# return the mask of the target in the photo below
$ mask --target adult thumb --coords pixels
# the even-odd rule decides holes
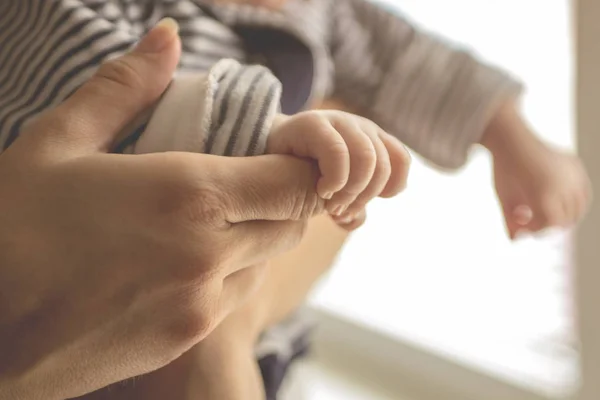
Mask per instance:
[[[158,100],[170,83],[179,60],[181,49],[177,23],[171,19],[164,19],[155,26],[129,53],[109,61],[100,66],[95,75],[83,85],[67,100],[47,115],[59,128],[52,131],[52,142],[68,142],[70,148],[85,152],[96,151],[106,151],[112,147],[118,136],[134,119]]]

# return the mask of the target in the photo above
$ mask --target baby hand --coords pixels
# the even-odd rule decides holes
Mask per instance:
[[[402,144],[371,121],[355,115],[339,111],[309,111],[289,117],[281,115],[274,125],[267,143],[267,152],[271,154],[286,154],[311,158],[317,161],[322,175],[317,184],[317,192],[322,198],[327,200],[327,211],[343,223],[358,218],[367,203],[376,196],[391,197],[400,192],[405,186],[410,163],[410,156]]]
[[[494,174],[496,191],[502,207],[509,236],[513,239],[520,232],[536,233],[550,227],[570,227],[580,220],[588,208],[592,195],[591,185],[586,172],[579,158],[574,155],[555,150],[538,140],[512,108],[508,108],[498,127],[499,129],[491,131],[483,144],[490,149],[494,159]]]
[[[495,184],[497,193],[502,206],[508,231],[511,238],[515,237],[518,232],[537,232],[552,227],[569,227],[575,224],[584,214],[588,207],[591,196],[590,182],[580,160],[576,156],[556,151],[544,146],[526,157],[516,157],[512,160],[495,158],[494,163]]]

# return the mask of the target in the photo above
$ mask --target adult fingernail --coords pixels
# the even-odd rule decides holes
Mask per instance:
[[[164,18],[153,28],[142,39],[136,46],[136,50],[143,53],[159,53],[169,45],[174,39],[178,35],[179,27],[178,23],[173,18]]]

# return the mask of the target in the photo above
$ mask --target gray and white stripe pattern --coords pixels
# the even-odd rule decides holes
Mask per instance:
[[[55,1],[51,0],[9,0],[3,2],[3,6],[11,8],[9,12],[0,12],[0,117],[0,141],[5,149],[14,141],[23,125],[41,112],[60,103],[83,82],[88,79],[102,62],[107,59],[123,53],[135,42],[134,37],[125,32],[115,29],[113,24],[105,19],[99,17],[95,11],[82,5],[80,1],[72,0]]]
[[[468,54],[453,48],[442,41],[415,29],[405,20],[363,0],[291,0],[280,13],[243,5],[215,5],[211,0],[164,0],[144,1],[122,0],[6,0],[0,4],[0,141],[5,149],[17,136],[24,123],[44,110],[61,102],[92,74],[100,62],[125,52],[146,31],[162,17],[169,16],[180,22],[183,47],[181,71],[207,71],[221,59],[229,58],[242,62],[249,60],[242,37],[237,32],[238,26],[266,28],[291,34],[309,48],[312,56],[313,83],[306,107],[331,94],[349,103],[431,161],[443,167],[454,168],[464,164],[471,145],[478,140],[491,110],[502,100],[519,92],[520,85],[500,71],[480,63]],[[218,136],[209,141],[217,153],[242,155],[253,153],[241,148],[257,141],[229,132],[226,137],[222,133],[251,123],[237,118],[236,111],[246,111],[248,104],[232,104],[217,130]],[[235,93],[255,87],[247,79],[251,73],[246,71],[243,78],[232,82],[240,86]]]
[[[132,141],[126,151],[128,153],[147,153],[167,151],[185,151],[230,156],[250,156],[264,154],[268,132],[277,112],[281,95],[281,84],[265,66],[244,66],[234,60],[229,59],[219,61],[207,73],[181,74],[175,78],[161,100],[152,111],[150,117],[144,116],[139,123],[148,123],[138,130],[139,140]]]
[[[17,137],[24,124],[42,112],[59,104],[91,76],[101,63],[124,53],[149,29],[163,17],[168,16],[179,20],[182,30],[183,55],[180,66],[181,73],[207,71],[221,59],[228,58],[244,61],[246,57],[241,40],[232,29],[206,16],[198,6],[188,0],[135,2],[128,1],[70,0],[6,0],[0,3],[0,143],[3,149],[7,148]],[[121,151],[132,152],[132,145],[142,132],[145,125],[141,125],[117,147]],[[266,109],[275,109],[278,103],[278,90],[274,90],[270,100],[274,103]],[[263,137],[254,139],[255,151],[263,148]],[[222,100],[222,104],[228,104],[236,98]],[[245,155],[246,151],[238,150],[236,154]],[[255,129],[264,134],[262,126]],[[239,96],[240,90],[236,89],[235,94]],[[266,107],[257,107],[257,112]]]
[[[242,68],[239,64],[237,68],[232,68],[222,78],[220,85],[224,89],[217,92],[214,102],[211,127],[206,145],[206,153],[230,156],[243,156],[264,153],[267,131],[267,117],[271,121],[277,111],[277,106],[281,91],[279,83],[265,67],[257,66]]]
[[[344,99],[430,161],[441,167],[455,169],[465,163],[471,146],[479,141],[488,118],[492,115],[495,107],[508,98],[519,94],[521,85],[503,72],[481,63],[469,54],[453,47],[440,39],[419,31],[406,20],[381,8],[362,0],[337,1],[333,13],[333,35],[332,52],[335,68],[335,95]]]

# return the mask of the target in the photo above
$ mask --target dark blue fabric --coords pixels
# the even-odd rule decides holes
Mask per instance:
[[[298,39],[290,34],[265,28],[253,28],[237,27],[236,29],[245,43],[248,53],[260,63],[264,63],[282,83],[282,90],[281,109],[284,114],[292,115],[304,110],[307,106],[312,90],[312,85],[314,78],[314,63],[313,56],[309,48]]]
[[[266,400],[277,400],[281,387],[289,371],[291,365],[296,361],[304,357],[310,351],[310,336],[306,335],[297,339],[293,344],[293,352],[290,358],[283,358],[278,354],[271,354],[262,358],[258,361],[262,376],[266,395]]]

